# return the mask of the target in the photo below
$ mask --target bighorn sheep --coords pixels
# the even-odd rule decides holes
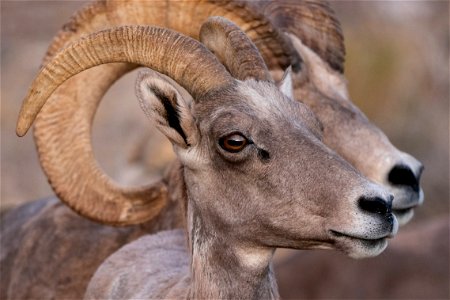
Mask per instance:
[[[183,85],[193,96],[195,102],[191,105],[165,79],[145,74],[138,79],[138,95],[144,111],[155,120],[159,129],[170,139],[183,166],[186,185],[188,234],[192,259],[188,275],[174,265],[170,270],[174,253],[170,246],[175,242],[178,250],[184,236],[173,232],[163,233],[146,240],[147,254],[160,257],[145,275],[157,272],[146,287],[135,286],[133,275],[126,270],[118,275],[122,286],[103,286],[106,278],[100,274],[101,284],[92,283],[92,296],[98,298],[172,297],[213,298],[277,298],[277,291],[269,265],[275,247],[310,248],[336,247],[355,257],[376,255],[384,248],[385,238],[395,231],[395,219],[390,212],[389,195],[362,178],[349,166],[320,143],[320,129],[316,120],[306,108],[286,97],[291,95],[290,73],[281,84],[282,95],[275,86],[257,51],[233,25],[215,17],[202,27],[202,38],[206,44],[223,46],[224,53],[220,54],[222,47],[216,47],[215,51],[238,80],[232,79],[199,44],[170,32],[141,27],[123,27],[89,36],[83,41],[67,48],[44,68],[41,74],[60,74],[55,69],[91,47],[100,49],[89,60],[82,56],[78,59],[80,66],[58,80],[41,94],[32,89],[23,111],[32,103],[38,103],[29,118],[19,123],[19,128],[27,128],[42,102],[58,84],[71,75],[97,64],[124,60],[149,66],[172,77]],[[339,197],[346,199],[338,212],[353,220],[347,223],[330,211]],[[129,221],[131,203],[114,213],[119,221]],[[314,177],[327,179],[328,183],[317,187]],[[193,70],[185,68],[200,60],[202,64]],[[100,46],[99,41],[113,41],[110,45]],[[187,56],[183,65],[179,66],[179,58]],[[298,152],[297,157],[288,159],[293,151]],[[322,198],[319,203],[312,201],[318,195]],[[38,76],[36,83],[37,89],[42,82]],[[130,44],[124,44],[123,39],[129,40]]]
[[[91,4],[77,13],[58,35],[49,48],[45,61],[49,60],[56,52],[75,39],[93,31],[124,24],[145,24],[163,26],[198,39],[198,30],[205,19],[212,14],[225,16],[240,26],[253,39],[274,74],[278,74],[281,69],[293,64],[295,97],[310,107],[324,126],[324,142],[351,163],[367,177],[389,188],[395,197],[393,208],[401,224],[406,223],[413,215],[413,207],[422,202],[424,196],[418,184],[422,166],[417,160],[393,147],[383,133],[369,122],[365,117],[349,100],[344,78],[342,74],[344,55],[343,39],[339,24],[328,5],[322,1],[307,1],[296,4],[273,2],[240,2],[180,1],[157,5],[153,2],[138,1],[102,2]],[[81,75],[62,87],[50,100],[38,118],[36,124],[35,137],[42,166],[57,195],[70,206],[81,199],[96,201],[100,195],[125,200],[133,193],[118,186],[104,175],[93,159],[92,150],[89,143],[91,122],[102,96],[113,82],[134,67],[129,65],[102,66]],[[80,135],[87,144],[74,149],[68,145]],[[86,214],[88,218],[109,222],[98,215]],[[73,131],[74,124],[85,124],[77,132]],[[86,187],[75,193],[77,185]],[[76,102],[73,95],[79,95]],[[132,197],[140,197],[138,193]]]
[[[305,105],[292,100],[291,77],[289,70],[278,88],[273,82],[269,72],[255,47],[235,25],[217,16],[209,20],[201,29],[201,38],[206,45],[224,45],[213,49],[231,73],[200,43],[167,29],[143,26],[124,26],[95,33],[70,45],[53,57],[39,73],[30,90],[22,108],[18,123],[18,133],[23,134],[28,130],[39,111],[56,88],[68,78],[94,66],[114,62],[126,62],[143,65],[170,77],[186,89],[193,98],[193,103],[187,102],[182,93],[169,84],[167,80],[150,72],[141,74],[138,79],[137,94],[144,112],[154,120],[158,128],[172,143],[183,168],[187,206],[186,214],[191,258],[191,273],[182,278],[176,273],[171,277],[179,280],[177,285],[165,278],[156,285],[149,296],[186,296],[194,298],[274,298],[278,296],[270,265],[271,258],[276,247],[283,247],[307,249],[330,248],[340,249],[352,257],[363,257],[377,255],[386,247],[386,239],[396,232],[397,222],[391,211],[392,197],[383,189],[363,177],[350,165],[321,143],[321,130],[318,121]],[[100,216],[110,223],[133,223],[155,217],[164,203],[164,199],[149,196],[145,202],[131,198],[124,203],[104,198],[105,203],[80,203],[73,206],[79,211],[87,214],[100,208],[109,208]],[[149,247],[149,254],[162,255],[160,247],[167,247],[166,254],[171,253],[169,243],[181,239],[175,231],[160,235]],[[141,291],[132,286],[93,291],[108,297],[123,297],[142,296]],[[167,272],[171,259],[166,260],[153,271]]]
[[[295,92],[305,94],[301,100],[317,110],[314,101],[336,109],[331,112],[327,109],[327,117],[321,122],[325,125],[324,142],[330,146],[336,143],[341,146],[334,148],[365,173],[373,169],[372,164],[380,161],[363,159],[359,152],[336,139],[332,139],[331,132],[335,130],[348,137],[349,130],[339,130],[339,124],[326,125],[351,111],[357,118],[351,120],[363,129],[351,141],[357,143],[366,142],[371,151],[366,155],[375,157],[375,151],[392,158],[400,158],[381,132],[373,128],[347,100],[340,102],[341,95],[347,95],[342,72],[344,50],[339,24],[325,2],[301,2],[295,8],[283,3],[274,3],[261,7],[262,3],[206,2],[176,2],[160,6],[152,2],[134,1],[114,2],[94,3],[78,13],[70,23],[66,25],[49,49],[47,61],[61,48],[82,35],[100,29],[122,24],[155,24],[176,29],[195,37],[202,21],[212,13],[219,15],[223,14],[242,26],[249,35],[253,37],[267,62],[274,70],[302,60],[302,70],[295,75]],[[38,117],[35,134],[42,165],[52,185],[61,198],[71,197],[76,200],[85,198],[94,200],[93,195],[102,195],[105,186],[108,195],[129,195],[103,175],[96,181],[87,173],[78,172],[86,163],[95,175],[101,172],[92,161],[91,147],[87,144],[76,148],[82,152],[74,156],[67,151],[75,137],[82,131],[83,141],[90,141],[90,121],[100,98],[106,90],[128,67],[112,64],[89,70],[71,79],[54,94]],[[82,269],[88,278],[103,259],[123,244],[143,234],[163,229],[179,228],[185,223],[180,208],[183,204],[182,189],[167,178],[178,173],[179,165],[175,164],[161,187],[161,198],[166,198],[166,205],[155,220],[127,230],[119,229],[115,231],[79,218],[60,204],[51,199],[42,210],[33,212],[29,209],[42,203],[29,205],[25,212],[35,217],[27,221],[27,230],[53,222],[61,224],[57,217],[70,223],[66,228],[74,227],[94,235],[107,232],[111,235],[109,251],[88,251],[93,263]],[[89,237],[80,233],[69,241],[65,235],[60,236],[61,246],[68,243],[88,245]],[[298,51],[302,51],[300,60],[290,44],[290,39],[295,39],[292,35],[286,40],[283,33],[273,25],[296,35],[307,47],[294,42]],[[10,230],[10,236],[23,242],[32,235],[16,222],[18,230]],[[70,260],[77,269],[80,265],[76,254],[78,250],[74,246],[64,255],[65,261]],[[55,265],[48,274],[70,274],[72,264],[68,263],[61,268]],[[317,74],[326,74],[332,81],[332,85],[322,81]],[[388,165],[383,170],[377,167],[379,177],[384,179]],[[418,198],[418,194],[411,193],[411,206]],[[326,20],[319,21],[311,16],[316,13]],[[401,195],[395,192],[394,207]],[[78,127],[78,133],[69,133],[72,127]],[[71,283],[66,285],[77,286],[75,278],[71,278]],[[168,19],[162,20],[159,15],[168,15]],[[78,184],[89,187],[84,190],[79,188]],[[40,278],[50,283],[52,278]],[[195,10],[196,20],[190,17]],[[63,102],[74,104],[59,106]],[[93,189],[93,194],[83,193]],[[86,280],[81,278],[81,287]],[[80,95],[76,100],[72,95]],[[68,179],[65,174],[73,174]],[[405,185],[405,192],[410,189]],[[344,127],[351,125],[345,122]],[[308,47],[316,52],[308,51]],[[52,210],[58,214],[53,215]]]

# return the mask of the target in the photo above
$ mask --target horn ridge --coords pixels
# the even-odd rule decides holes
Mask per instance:
[[[90,129],[96,106],[110,85],[137,64],[144,65],[169,76],[186,88],[197,100],[202,98],[206,93],[232,85],[233,79],[212,53],[200,43],[173,31],[156,27],[142,26],[124,26],[101,31],[85,37],[70,45],[55,55],[36,77],[23,104],[18,123],[18,134],[24,134],[40,110],[57,87],[69,78],[72,82],[60,91],[61,95],[71,95],[87,83],[72,76],[85,70],[103,78],[102,86],[86,88],[92,93],[80,98],[75,97],[69,105],[60,108],[57,97],[53,98],[48,107],[44,107],[46,117],[40,121],[35,132],[39,154],[45,153],[45,157],[40,157],[41,163],[56,193],[66,204],[85,217],[104,223],[115,225],[125,225],[142,223],[153,219],[165,207],[167,200],[167,192],[165,184],[161,182],[143,188],[127,189],[121,188],[104,174],[94,159],[90,137]],[[89,68],[106,63],[116,63],[104,66],[112,68],[112,72]],[[52,131],[52,137],[45,131],[56,118],[59,126]],[[185,69],[193,62],[197,62],[200,67]],[[94,54],[86,57],[87,48]]]
[[[273,81],[264,61],[256,47],[240,28],[233,23],[222,17],[210,17],[202,26],[200,30],[200,39],[219,59],[229,70],[232,76],[240,80],[244,80],[252,78],[257,80],[268,81]]]
[[[20,113],[17,128],[17,134],[22,137],[31,125],[35,118],[47,99],[59,85],[72,76],[82,71],[102,64],[116,62],[125,62],[142,65],[156,70],[171,77],[189,91],[195,99],[200,98],[212,89],[231,83],[231,78],[225,69],[207,49],[195,40],[170,30],[157,27],[135,25],[133,26],[123,26],[100,31],[83,38],[61,51],[42,69],[32,85],[25,100]],[[204,69],[201,73],[196,69],[186,70],[184,66],[193,61],[200,62]],[[83,56],[88,48],[95,58]],[[77,67],[66,62],[76,57]],[[161,49],[161,45],[167,45],[168,49]],[[181,72],[187,72],[189,76],[182,76]]]
[[[280,68],[284,69],[291,65],[294,71],[300,70],[302,61],[299,55],[286,35],[273,24],[271,19],[267,18],[253,2],[228,0],[222,1],[208,0],[190,4],[189,1],[182,2],[185,6],[194,5],[202,6],[203,17],[213,14],[225,16],[240,26],[254,42],[263,55],[267,65],[271,68]],[[128,13],[120,15],[115,11],[131,9],[138,11],[142,11],[141,2],[111,1],[105,1],[101,0],[88,4],[72,16],[55,37],[47,50],[43,63],[44,64],[74,37],[111,26],[126,24],[141,24],[142,22],[170,28],[180,32],[187,33],[193,38],[197,38],[198,31],[180,27],[181,23],[167,24],[151,17],[137,16]],[[200,26],[199,22],[194,22],[194,26]]]
[[[70,84],[63,86],[55,92],[54,97],[43,107],[44,115],[38,115],[34,132],[40,163],[56,195],[72,209],[83,216],[94,221],[110,225],[121,226],[133,224],[139,224],[154,219],[166,206],[169,198],[166,183],[158,182],[146,186],[131,188],[121,187],[106,175],[95,160],[91,143],[91,125],[95,111],[90,108],[96,105],[95,101],[100,101],[107,90],[116,80],[135,67],[128,64],[109,64],[100,69],[96,68],[85,71],[102,80],[102,86],[87,86],[81,77],[76,76],[70,79]],[[74,94],[82,86],[87,93],[85,97],[78,98],[61,107],[57,101],[66,94]]]
[[[309,0],[307,1],[290,2],[280,1],[257,1],[254,5],[258,6],[259,10],[271,20],[274,25],[284,31],[295,35],[307,46],[315,52],[335,70],[339,72],[343,73],[345,60],[345,50],[344,39],[340,23],[330,5],[327,1],[317,0]]]
[[[261,1],[235,1],[231,0],[225,1],[214,1],[210,0],[211,2],[224,8],[224,9],[237,15],[244,20],[244,24],[240,25],[243,31],[250,37],[263,56],[268,67],[285,69],[292,65],[293,72],[297,72],[301,70],[302,59],[293,46],[289,38],[274,24],[270,18],[267,18],[258,6]],[[238,26],[239,24],[235,22]]]
[[[70,203],[77,201],[91,201],[101,203],[103,194],[123,202],[130,201],[128,190],[118,186],[100,170],[92,152],[91,137],[91,129],[96,110],[104,94],[115,81],[136,66],[132,64],[112,63],[88,70],[70,79],[56,90],[37,117],[34,129],[34,136],[41,165],[53,189],[63,202]],[[80,38],[96,31],[126,24],[151,24],[170,28],[188,35],[194,38],[198,38],[199,29],[203,20],[212,15],[220,15],[225,16],[241,27],[255,43],[270,68],[285,68],[294,62],[296,56],[300,68],[301,59],[287,36],[272,23],[255,5],[262,2],[244,1],[178,1],[172,5],[160,5],[154,6],[144,1],[108,1],[100,0],[88,4],[76,12],[57,34],[49,46],[43,61],[43,65],[47,64],[58,52]],[[84,188],[83,193],[75,193],[69,189],[76,186],[71,183],[75,176]],[[99,58],[82,47],[85,58],[94,60]],[[165,13],[172,18],[174,13],[179,17],[169,23],[160,17]],[[96,221],[111,223],[114,218],[100,218]],[[195,10],[197,18],[185,18]],[[73,147],[80,141],[84,144],[79,147]],[[95,170],[91,174],[84,170]],[[167,196],[162,192],[161,200]],[[184,76],[190,76],[186,69]],[[147,194],[141,193],[142,198]]]
[[[79,32],[83,32],[83,24],[88,24],[96,16],[104,14],[107,10],[107,2],[102,0],[89,3],[73,14],[68,22],[63,25],[61,29],[58,33],[54,38],[52,42],[48,48],[43,59],[41,67],[45,66],[53,56],[61,50],[64,46],[73,36]],[[84,32],[84,34],[90,33],[89,30],[88,32]]]

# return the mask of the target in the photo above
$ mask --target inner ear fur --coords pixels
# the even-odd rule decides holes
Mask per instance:
[[[290,65],[285,71],[281,80],[278,84],[279,89],[283,94],[291,99],[294,99],[293,83],[292,74],[292,69]]]
[[[152,70],[148,69],[139,73],[136,84],[136,92],[140,105],[142,109],[149,119],[153,121],[158,129],[175,145],[184,148],[195,145],[198,140],[198,131],[191,110],[192,97],[181,87],[175,82],[169,78]]]
[[[349,98],[347,86],[347,82],[343,74],[333,69],[316,53],[311,49],[302,43],[300,39],[294,35],[288,34],[294,46],[294,47],[301,56],[304,62],[304,67],[296,79],[295,88],[302,88],[301,84],[308,82],[312,83],[320,92],[330,98],[348,100]]]

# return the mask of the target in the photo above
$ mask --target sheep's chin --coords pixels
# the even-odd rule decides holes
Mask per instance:
[[[386,248],[388,244],[387,238],[373,239],[363,239],[347,236],[340,236],[336,238],[336,248],[342,251],[347,255],[352,258],[356,259],[373,257],[378,255],[382,253]]]

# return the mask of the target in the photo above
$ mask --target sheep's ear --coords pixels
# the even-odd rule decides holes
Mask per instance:
[[[279,88],[282,93],[291,99],[294,99],[293,85],[292,76],[292,69],[290,65],[286,70],[284,74],[282,79],[279,84]]]
[[[302,43],[300,39],[294,35],[290,34],[289,35],[295,49],[300,55],[302,57],[304,70],[302,71],[307,79],[303,82],[312,83],[317,90],[326,96],[333,99],[349,99],[347,84],[347,81],[343,74],[331,68],[329,64],[325,61],[314,51]]]
[[[198,140],[198,129],[195,123],[190,107],[192,99],[188,93],[173,81],[163,75],[151,70],[147,70],[139,73],[136,85],[136,93],[143,111],[155,123],[157,127],[173,144],[182,148],[187,148],[196,144]]]

